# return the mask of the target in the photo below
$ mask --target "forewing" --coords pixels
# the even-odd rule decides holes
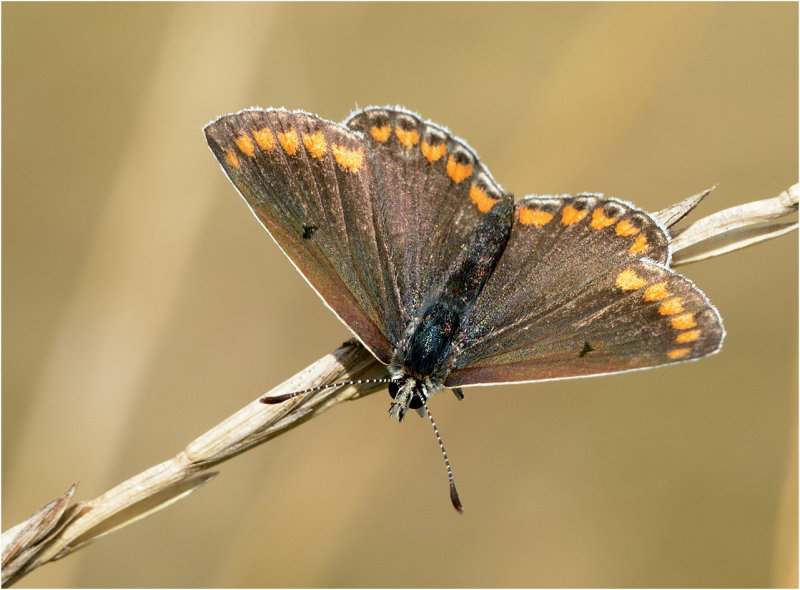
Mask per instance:
[[[252,109],[219,118],[204,128],[208,143],[227,174],[272,237],[325,302],[380,360],[387,364],[408,323],[435,288],[456,255],[463,240],[480,217],[502,193],[469,148],[442,129],[402,110],[373,108],[354,113],[344,126],[305,113],[271,109]]]
[[[373,222],[376,203],[371,199],[374,189],[372,165],[367,146],[358,135],[341,126],[301,112],[253,109],[221,117],[204,128],[208,143],[226,173],[272,237],[316,291],[341,319],[382,362],[389,362],[392,347],[387,335],[385,311],[393,309],[389,303],[391,287],[377,270],[383,247]]]
[[[724,333],[718,313],[697,288],[665,266],[669,259],[669,238],[665,230],[647,214],[623,202],[594,195],[555,198],[529,197],[518,204],[514,228],[503,258],[481,294],[456,343],[446,386],[529,381],[617,372],[697,358],[717,351]]]

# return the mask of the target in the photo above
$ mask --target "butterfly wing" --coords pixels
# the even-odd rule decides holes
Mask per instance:
[[[503,196],[503,192],[469,146],[444,129],[405,110],[384,108],[369,108],[353,114],[345,123],[348,127],[361,133],[369,146],[373,163],[375,190],[379,204],[381,233],[385,237],[388,252],[386,273],[395,280],[402,316],[398,331],[394,333],[396,344],[403,336],[406,328],[445,280],[448,270],[480,217]]]
[[[455,346],[446,386],[532,381],[619,372],[698,358],[719,350],[724,333],[720,317],[708,300],[689,280],[669,270],[669,235],[651,216],[626,203],[590,194],[573,197],[528,197],[517,204],[515,223],[509,243],[496,269],[474,307]]]
[[[477,186],[487,200],[502,193],[470,149],[441,129],[409,113],[390,109],[367,109],[356,113],[342,126],[302,112],[268,109],[252,109],[221,117],[205,127],[207,141],[224,170],[268,232],[325,302],[378,359],[388,364],[394,346],[430,290],[437,274],[419,272],[426,265],[448,267],[481,212],[470,196]]]

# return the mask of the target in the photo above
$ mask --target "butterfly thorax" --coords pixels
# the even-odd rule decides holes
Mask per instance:
[[[462,310],[440,300],[429,307],[404,345],[395,351],[389,370],[395,382],[390,385],[389,390],[394,401],[390,409],[390,414],[401,420],[408,408],[418,409],[437,391],[441,389],[446,372],[446,363],[451,349],[454,336],[458,329]]]
[[[439,300],[428,308],[414,331],[405,348],[402,363],[407,372],[420,377],[429,376],[435,379],[443,379],[443,372],[446,361],[452,347],[453,339],[459,329],[460,323],[464,310],[446,300]]]

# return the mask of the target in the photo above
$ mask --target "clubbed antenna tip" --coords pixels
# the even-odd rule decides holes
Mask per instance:
[[[456,510],[459,514],[463,513],[463,508],[455,486],[454,479],[448,456],[446,451],[437,426],[428,408],[426,403],[423,402],[423,406],[432,426],[444,460],[449,481],[451,502]]]
[[[463,507],[461,503],[455,486],[452,481],[450,484],[450,497],[453,505],[456,510],[459,514],[463,514]]]

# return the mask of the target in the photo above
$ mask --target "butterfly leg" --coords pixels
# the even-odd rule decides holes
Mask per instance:
[[[452,388],[452,391],[458,400],[460,401],[464,399],[464,395],[462,389],[460,388]]]

